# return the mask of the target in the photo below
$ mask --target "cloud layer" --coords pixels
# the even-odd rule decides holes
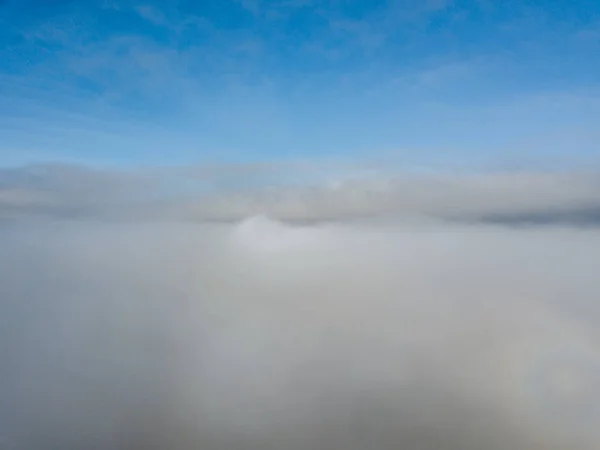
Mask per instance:
[[[167,169],[150,169],[126,172],[94,169],[81,166],[41,165],[0,170],[0,220],[14,220],[39,216],[56,219],[73,218],[97,218],[113,220],[171,220],[231,222],[257,215],[265,215],[277,220],[296,223],[376,219],[447,221],[460,223],[553,224],[597,225],[600,220],[600,178],[596,172],[522,172],[430,174],[403,173],[391,168],[289,163],[280,165],[272,164],[195,166]]]
[[[224,225],[173,219],[167,222],[143,221],[55,220],[51,222],[22,218],[0,228],[0,353],[3,381],[0,385],[0,437],[4,449],[76,449],[335,449],[480,450],[597,449],[600,441],[596,425],[600,417],[600,304],[596,270],[600,253],[600,235],[595,228],[514,228],[486,225],[434,224],[424,225],[336,223],[295,227],[260,216]],[[568,198],[578,191],[571,182]]]

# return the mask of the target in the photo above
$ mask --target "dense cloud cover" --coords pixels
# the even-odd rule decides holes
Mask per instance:
[[[392,166],[386,168],[380,165],[371,167],[290,163],[286,164],[223,165],[119,171],[67,165],[42,165],[0,169],[0,222],[37,218],[87,218],[134,221],[160,220],[233,222],[257,215],[263,215],[289,223],[314,223],[355,220],[448,221],[458,223],[495,223],[515,225],[564,224],[594,226],[600,224],[600,175],[594,171],[564,172],[509,172],[467,173],[403,172]]]
[[[398,190],[370,191],[368,202],[344,183],[327,188],[331,197],[308,196],[309,188],[288,187],[278,203],[256,203],[221,216],[186,216],[173,206],[182,190],[166,198],[153,175],[100,174],[97,178],[82,176],[78,169],[60,176],[38,169],[6,170],[1,177],[0,278],[0,448],[23,450],[132,449],[240,449],[567,450],[590,450],[600,448],[600,284],[596,278],[600,263],[600,229],[555,222],[553,227],[517,227],[451,218],[520,214],[574,210],[598,201],[594,176],[556,175],[510,175],[411,181],[412,197]],[[400,199],[431,221],[401,220],[397,214],[381,214],[389,221],[355,221],[369,215],[352,212],[383,198]],[[207,194],[229,212],[229,187],[222,187]],[[304,217],[293,216],[292,193],[317,199],[303,204]],[[150,201],[149,186],[164,197]],[[129,205],[136,213],[119,216]],[[152,205],[142,214],[141,201]],[[246,212],[265,213],[240,219]]]

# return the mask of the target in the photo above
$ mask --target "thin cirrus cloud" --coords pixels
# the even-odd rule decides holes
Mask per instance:
[[[599,116],[594,43],[577,37],[594,28],[593,16],[585,23],[575,17],[573,7],[558,15],[552,10],[521,7],[496,7],[482,3],[461,6],[453,2],[398,2],[347,5],[295,2],[226,2],[221,7],[195,6],[185,2],[115,2],[67,3],[34,10],[9,1],[4,6],[2,69],[0,73],[3,164],[55,161],[90,163],[151,164],[187,163],[200,160],[271,159],[313,155],[356,156],[394,150],[427,164],[443,153],[464,162],[497,158],[500,153],[540,134],[550,126],[558,133],[578,128],[583,136],[593,131]],[[548,138],[544,144],[563,154],[573,149]],[[576,157],[586,157],[595,150],[589,142],[576,148]],[[543,154],[539,148],[519,147],[524,157]],[[482,38],[475,41],[468,37],[479,30]]]

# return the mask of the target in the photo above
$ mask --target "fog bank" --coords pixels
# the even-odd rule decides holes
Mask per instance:
[[[600,285],[596,279],[600,260],[600,231],[565,227],[519,229],[486,225],[331,224],[294,226],[259,216],[230,224],[191,223],[186,221],[110,223],[89,219],[6,223],[0,231],[0,351],[2,366],[0,389],[0,447],[19,450],[74,449],[347,449],[468,450],[597,449],[600,445],[597,423],[600,419]]]

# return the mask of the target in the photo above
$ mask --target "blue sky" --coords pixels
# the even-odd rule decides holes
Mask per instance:
[[[16,165],[50,161],[108,165],[174,165],[213,161],[252,161],[312,159],[392,159],[408,166],[512,165],[595,160],[600,153],[600,5],[596,0],[510,1],[396,0],[380,1],[248,0],[136,2],[118,1],[0,0],[0,165]]]

